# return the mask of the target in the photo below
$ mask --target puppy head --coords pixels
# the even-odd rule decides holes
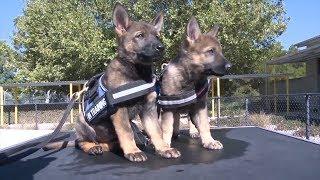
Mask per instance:
[[[214,26],[208,33],[202,34],[196,19],[192,17],[189,22],[187,26],[186,37],[185,41],[182,47],[182,49],[188,57],[187,59],[194,69],[200,73],[207,75],[222,76],[226,74],[231,65],[222,54],[222,50],[221,45],[219,41],[216,36],[218,32],[218,26]]]
[[[155,61],[160,59],[163,55],[164,51],[164,46],[160,40],[160,32],[162,28],[163,24],[163,12],[158,13],[154,19],[151,23],[131,21],[124,7],[118,3],[115,7],[113,13],[113,20],[115,27],[115,31],[118,37],[119,47],[118,51],[119,51],[120,56],[123,56],[129,59],[135,63],[145,64],[146,65],[151,64]]]

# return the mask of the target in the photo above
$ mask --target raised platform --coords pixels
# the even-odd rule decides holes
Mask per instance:
[[[90,156],[74,148],[69,148],[56,152],[45,152],[41,150],[20,160],[6,165],[0,166],[0,179],[36,179],[54,180],[73,179],[77,180],[86,179],[105,179],[109,180],[114,179],[162,179],[179,179],[183,180],[190,179],[195,180],[202,179],[255,180],[275,180],[279,179],[298,180],[318,180],[320,176],[319,166],[320,162],[320,146],[307,142],[258,128],[253,127],[243,128],[217,129],[212,130],[213,136],[224,144],[224,149],[219,151],[209,151],[201,147],[200,142],[183,135],[173,143],[173,146],[178,148],[182,154],[181,158],[173,160],[164,159],[154,154],[151,148],[147,148],[143,151],[147,152],[148,160],[142,163],[132,163],[123,158],[120,154],[110,153],[106,153],[101,156]]]

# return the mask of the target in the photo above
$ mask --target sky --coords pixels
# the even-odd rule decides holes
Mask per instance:
[[[23,9],[26,2],[26,0],[1,0],[0,3],[0,40],[5,41],[10,44],[12,44],[13,33],[14,31],[14,20],[17,16],[22,15]]]
[[[277,40],[281,42],[285,49],[288,49],[290,45],[297,43],[315,36],[320,35],[320,11],[319,13],[320,5],[320,0],[284,0],[285,6],[287,10],[287,17],[290,17],[290,20],[288,24],[287,29]],[[3,40],[12,45],[12,40],[14,29],[14,19],[18,16],[22,14],[23,10],[26,0],[1,0],[0,5],[0,40]]]

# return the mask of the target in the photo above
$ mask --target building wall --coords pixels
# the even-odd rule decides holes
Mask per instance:
[[[306,64],[306,76],[301,78],[289,79],[289,93],[291,94],[304,93],[320,93],[320,58],[319,60],[309,61]],[[276,87],[277,91],[276,94],[286,94],[286,81],[284,80],[277,80],[276,83]],[[268,94],[274,94],[274,83],[273,81],[269,81],[268,92]]]

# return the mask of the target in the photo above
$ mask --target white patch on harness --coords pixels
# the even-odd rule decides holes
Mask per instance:
[[[137,92],[145,90],[150,88],[154,86],[156,80],[154,77],[153,82],[145,84],[135,87],[125,90],[115,93],[112,95],[114,99],[117,99],[128,95],[133,94]]]
[[[90,120],[103,109],[105,108],[107,104],[105,98],[104,98],[96,104],[90,111],[87,115],[88,120]]]
[[[182,104],[193,100],[197,98],[197,96],[198,95],[194,94],[193,95],[187,98],[178,100],[167,100],[169,101],[165,100],[158,100],[158,104],[163,105],[173,105]]]

